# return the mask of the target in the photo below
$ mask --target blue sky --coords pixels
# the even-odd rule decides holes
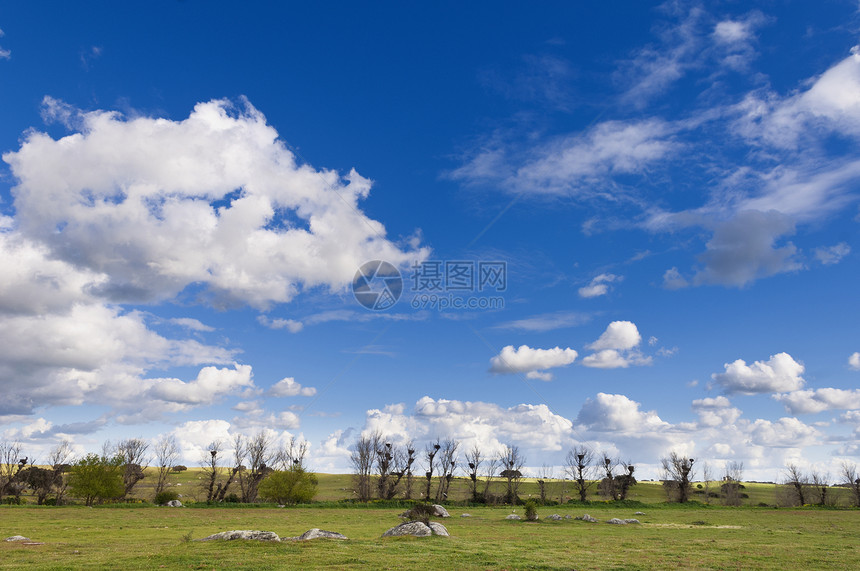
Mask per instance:
[[[673,450],[708,461],[717,473],[728,459],[744,461],[747,478],[776,480],[786,463],[824,467],[835,475],[841,462],[860,456],[860,345],[856,296],[860,113],[860,20],[857,3],[541,3],[536,6],[491,3],[251,5],[190,1],[102,4],[88,11],[61,2],[49,9],[15,1],[0,9],[0,259],[0,435],[38,456],[66,438],[80,451],[99,449],[107,438],[176,436],[190,465],[210,441],[265,430],[276,440],[300,435],[310,444],[310,465],[320,471],[346,471],[351,443],[364,431],[380,430],[397,443],[455,437],[464,449],[517,444],[531,468],[562,465],[567,449],[579,442],[637,464],[643,477],[658,477],[659,458]],[[404,290],[394,307],[367,310],[353,296],[353,280],[362,263],[383,260],[399,269]],[[505,282],[456,281],[455,270],[503,267]],[[442,270],[440,292],[415,281]]]

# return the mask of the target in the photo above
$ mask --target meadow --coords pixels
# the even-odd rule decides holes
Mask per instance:
[[[185,493],[183,508],[158,507],[148,503],[110,504],[89,508],[78,505],[58,507],[29,505],[0,507],[0,536],[25,535],[38,545],[0,542],[0,568],[71,569],[80,568],[167,569],[417,569],[717,569],[860,568],[860,509],[795,508],[774,507],[775,485],[749,483],[747,505],[733,508],[699,503],[667,504],[659,483],[640,482],[628,502],[576,502],[539,507],[540,522],[505,520],[508,513],[524,514],[523,506],[470,506],[453,502],[447,505],[452,517],[440,520],[448,529],[451,537],[409,538],[381,538],[382,532],[398,524],[404,507],[390,503],[353,504],[341,502],[350,495],[349,476],[320,475],[319,503],[294,507],[226,505],[208,506]],[[340,532],[350,538],[346,541],[318,540],[307,542],[191,542],[221,530],[246,529],[273,531],[283,537],[297,536],[314,527]],[[174,481],[187,491],[194,489],[198,476],[192,469]],[[602,523],[589,523],[572,519],[548,520],[550,514],[578,516],[588,512]],[[611,518],[639,518],[642,524],[610,525],[604,522]],[[538,491],[536,481],[523,483],[523,497]]]

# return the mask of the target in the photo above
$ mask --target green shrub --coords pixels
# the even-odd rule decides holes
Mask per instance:
[[[405,517],[411,521],[420,521],[429,525],[430,518],[435,515],[435,509],[431,503],[423,502],[415,505],[409,510],[406,512]]]
[[[159,505],[163,505],[171,501],[178,499],[178,492],[171,490],[164,490],[155,495],[155,504]]]
[[[75,462],[72,466],[69,478],[69,490],[73,496],[84,499],[87,506],[92,506],[95,501],[103,501],[109,499],[116,499],[122,496],[125,490],[123,479],[124,470],[122,457],[118,455],[114,457],[101,456],[91,453]]]
[[[306,471],[301,466],[293,466],[286,470],[277,470],[270,473],[261,483],[259,489],[259,494],[261,498],[281,504],[309,503],[316,494],[318,482],[316,475]]]
[[[525,516],[526,520],[531,521],[538,521],[537,506],[535,500],[529,500],[525,502]]]

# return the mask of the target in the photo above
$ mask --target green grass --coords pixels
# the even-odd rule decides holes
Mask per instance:
[[[319,568],[344,569],[647,569],[660,568],[711,569],[860,568],[860,510],[783,509],[650,505],[640,509],[647,515],[634,517],[635,507],[593,504],[585,507],[572,505],[538,508],[542,519],[553,513],[577,515],[587,512],[599,519],[638,517],[643,525],[616,526],[571,520],[530,522],[504,520],[512,508],[451,508],[452,517],[444,521],[451,538],[380,538],[383,531],[399,523],[400,508],[354,509],[332,507],[205,509],[143,507],[115,508],[0,506],[0,537],[19,533],[44,544],[28,546],[0,541],[0,567],[51,569],[90,568],[296,569]],[[234,529],[260,529],[295,537],[314,526],[346,534],[350,540],[276,544],[251,542],[188,542],[185,537],[200,538],[216,532]],[[466,510],[472,518],[457,517]],[[522,515],[522,506],[512,510]]]

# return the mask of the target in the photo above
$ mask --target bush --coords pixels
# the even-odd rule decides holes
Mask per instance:
[[[279,470],[273,471],[260,483],[259,494],[261,498],[283,504],[307,503],[311,501],[315,495],[317,490],[318,480],[315,474],[305,471],[301,466],[293,466],[286,470]]]
[[[116,499],[122,496],[125,489],[123,479],[124,470],[122,456],[116,456],[112,458],[95,454],[89,454],[73,464],[69,480],[69,488],[72,495],[84,499],[87,506],[92,506],[96,500],[101,501],[108,499]]]
[[[536,507],[536,502],[533,500],[529,500],[525,502],[525,516],[526,520],[531,521],[538,521],[538,516]]]
[[[231,493],[225,497],[224,500],[227,503],[240,503],[241,501],[238,495],[234,493]]]
[[[406,512],[405,517],[411,521],[420,521],[429,525],[430,517],[435,515],[435,509],[432,504],[424,502],[414,505],[411,509]]]
[[[182,472],[187,470],[187,467],[183,465],[176,465],[170,469],[174,472]]]
[[[166,504],[171,501],[178,499],[178,493],[172,490],[164,490],[155,495],[155,504],[160,505]]]

